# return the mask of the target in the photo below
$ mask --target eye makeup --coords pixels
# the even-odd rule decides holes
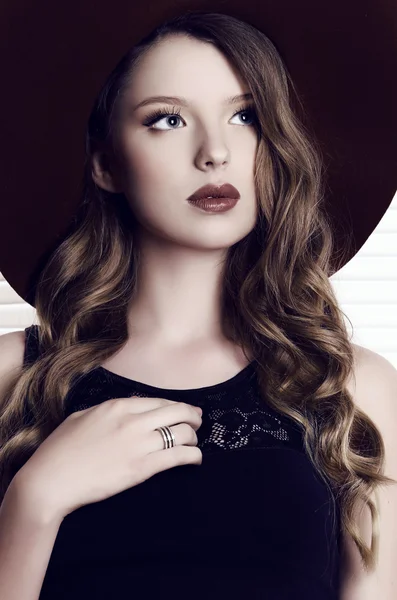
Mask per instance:
[[[173,106],[172,109],[164,108],[157,109],[148,114],[145,118],[143,125],[149,128],[161,119],[168,116],[175,116],[180,118],[181,112],[181,108]],[[247,113],[252,115],[252,119],[255,119],[255,111],[252,103],[241,106],[241,107],[233,114],[231,118],[241,113]]]

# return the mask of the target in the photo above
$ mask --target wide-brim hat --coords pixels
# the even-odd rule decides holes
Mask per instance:
[[[19,296],[34,307],[35,284],[48,258],[63,239],[81,202],[81,185],[85,155],[85,131],[93,103],[105,80],[123,55],[164,20],[187,11],[200,11],[228,14],[247,22],[265,33],[276,47],[293,80],[323,154],[326,170],[326,191],[324,203],[335,230],[335,255],[342,256],[336,270],[342,268],[358,251],[376,227],[391,203],[397,188],[397,8],[394,0],[334,0],[330,2],[315,0],[236,0],[203,1],[153,0],[149,2],[68,0],[68,2],[3,0],[0,7],[1,135],[0,176],[0,272]],[[353,243],[348,253],[341,253],[351,232]]]

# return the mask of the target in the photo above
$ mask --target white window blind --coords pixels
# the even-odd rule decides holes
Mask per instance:
[[[385,357],[397,368],[397,192],[389,208],[373,233],[355,257],[330,279],[342,309],[352,323],[345,319],[352,342],[370,349]],[[11,287],[0,272],[0,334],[23,329],[38,321],[35,309],[25,302]]]

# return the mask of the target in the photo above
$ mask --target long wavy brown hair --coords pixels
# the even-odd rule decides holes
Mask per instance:
[[[46,265],[37,284],[35,299],[41,355],[33,364],[26,364],[8,387],[0,410],[0,502],[14,475],[65,417],[65,399],[72,386],[127,343],[127,310],[136,288],[139,254],[134,239],[136,221],[123,194],[108,193],[95,184],[92,177],[92,154],[101,147],[117,154],[117,122],[123,94],[132,83],[135,65],[147,50],[170,35],[183,35],[215,45],[241,73],[253,96],[258,138],[255,178],[259,217],[252,232],[229,249],[224,265],[222,292],[222,328],[227,338],[250,352],[256,362],[261,394],[272,407],[295,420],[303,428],[305,449],[315,468],[341,505],[341,525],[356,543],[366,570],[373,570],[378,558],[378,507],[371,497],[379,485],[395,482],[384,475],[384,445],[378,428],[355,404],[345,385],[354,365],[353,348],[330,281],[334,241],[329,220],[323,206],[325,169],[318,143],[305,122],[306,115],[284,63],[272,42],[253,26],[230,16],[196,11],[166,21],[124,55],[106,81],[94,104],[86,130],[86,152],[80,209],[68,233]],[[352,512],[358,500],[369,506],[373,521],[371,547],[366,546]]]

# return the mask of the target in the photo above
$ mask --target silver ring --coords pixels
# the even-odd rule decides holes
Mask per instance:
[[[167,449],[171,447],[174,447],[175,443],[175,437],[172,431],[169,426],[163,426],[165,427],[160,427],[156,429],[156,430],[160,432],[162,436],[164,444],[163,449]]]

